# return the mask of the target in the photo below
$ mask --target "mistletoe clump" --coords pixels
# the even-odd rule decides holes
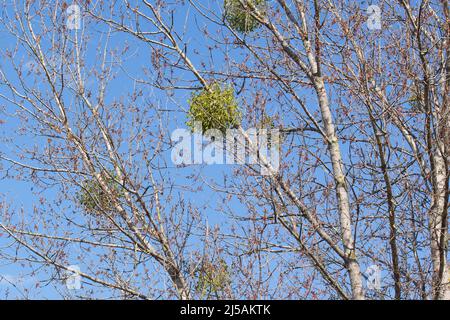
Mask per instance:
[[[230,282],[230,274],[228,270],[228,267],[225,261],[220,259],[214,263],[207,261],[203,261],[201,267],[196,270],[197,282],[196,286],[196,290],[202,298],[211,295],[218,297],[226,288]]]
[[[201,122],[203,131],[204,132],[210,129],[217,129],[225,134],[227,129],[235,128],[240,124],[241,114],[236,100],[234,94],[234,90],[231,86],[223,87],[216,83],[208,89],[204,89],[198,93],[194,93],[189,101],[190,108],[188,114],[188,120],[187,124],[193,131],[195,127],[195,122]]]
[[[225,18],[233,29],[239,32],[244,33],[249,33],[257,29],[261,25],[251,14],[251,10],[250,6],[243,6],[240,0],[224,0],[224,6]],[[242,0],[243,2],[247,1],[257,8],[259,12],[265,13],[266,0]]]
[[[269,134],[268,141],[269,147],[273,146],[272,145],[272,136],[271,131],[275,129],[277,129],[277,127],[275,123],[275,118],[268,115],[263,115],[260,120],[257,124],[256,127],[259,129],[265,129],[267,130],[267,134]],[[273,142],[279,145],[279,143],[284,141],[284,137],[283,135],[279,135],[277,141]]]
[[[83,182],[82,187],[78,194],[78,201],[79,203],[87,213],[99,214],[103,212],[110,212],[114,211],[114,207],[111,200],[113,198],[120,200],[124,198],[124,194],[120,186],[116,181],[116,177],[112,174],[106,174],[103,176],[104,182],[105,181],[110,192],[106,193],[102,188],[100,184],[96,178],[87,179]]]
[[[262,129],[266,129],[270,130],[275,128],[275,123],[274,118],[268,115],[263,115],[257,125],[257,127]]]

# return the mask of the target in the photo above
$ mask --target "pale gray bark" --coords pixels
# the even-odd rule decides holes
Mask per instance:
[[[350,277],[353,299],[364,299],[364,294],[362,285],[361,272],[356,256],[354,240],[352,233],[352,224],[349,200],[342,159],[338,138],[336,134],[328,99],[322,78],[316,76],[315,81],[315,85],[317,92],[325,130],[328,141],[328,146],[332,163],[333,174],[335,179],[338,204],[339,209],[342,239],[346,257],[346,264]]]

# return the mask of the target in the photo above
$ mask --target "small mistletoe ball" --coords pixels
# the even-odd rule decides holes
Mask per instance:
[[[248,5],[244,6],[241,1],[237,0],[225,0],[224,5],[225,19],[233,29],[241,33],[249,33],[257,29],[261,24],[252,16],[251,11],[252,11],[251,6]],[[250,4],[254,6],[260,13],[265,14],[266,0],[247,0]],[[246,0],[243,0],[244,3]]]
[[[205,89],[199,92],[194,93],[189,101],[189,108],[187,125],[194,131],[195,126],[195,122],[201,122],[203,131],[204,132],[210,129],[216,129],[225,134],[227,129],[235,128],[240,124],[241,118],[241,113],[239,109],[238,104],[234,95],[234,89],[230,86],[222,86],[216,83],[215,83],[209,87],[209,90]]]

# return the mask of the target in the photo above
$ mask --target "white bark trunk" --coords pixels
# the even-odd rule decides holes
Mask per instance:
[[[360,267],[357,261],[351,225],[352,225],[348,194],[339,144],[334,125],[328,99],[323,80],[320,76],[314,79],[323,121],[326,134],[329,141],[328,146],[331,159],[333,172],[336,183],[336,190],[340,219],[342,239],[346,257],[346,262],[351,284],[353,299],[364,299]]]
[[[448,240],[447,231],[443,220],[444,210],[446,210],[446,187],[447,181],[446,174],[445,161],[439,149],[437,149],[434,158],[434,192],[429,221],[431,238],[431,252],[433,267],[433,288],[434,294],[437,299],[450,299],[450,294],[449,273],[446,256],[446,244]],[[440,242],[444,239],[444,243]]]

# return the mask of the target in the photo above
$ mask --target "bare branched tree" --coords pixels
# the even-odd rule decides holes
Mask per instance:
[[[53,271],[50,280],[62,280],[70,270],[70,261],[78,261],[85,284],[78,297],[90,297],[103,293],[105,297],[203,299],[241,298],[316,299],[450,299],[448,253],[449,146],[450,24],[447,0],[383,1],[368,8],[359,1],[334,0],[290,1],[235,0],[187,1],[74,1],[81,18],[73,29],[68,3],[41,0],[5,4],[1,22],[9,40],[0,67],[3,126],[7,126],[0,153],[2,178],[25,181],[35,187],[41,200],[29,211],[5,200],[0,225],[6,246],[0,253],[4,261],[24,261],[34,273],[41,266]],[[260,162],[221,167],[196,164],[175,165],[170,156],[175,143],[170,136],[176,128],[186,128],[198,116],[219,130],[233,129],[240,133],[250,155]],[[277,169],[256,147],[248,128],[278,129],[280,165]],[[366,271],[375,266],[381,271],[379,284]],[[227,102],[226,113],[212,113]]]

